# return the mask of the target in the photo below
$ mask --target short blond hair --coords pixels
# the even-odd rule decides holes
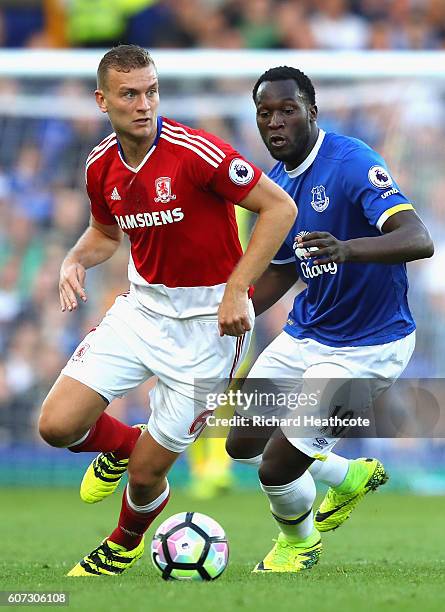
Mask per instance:
[[[106,77],[109,69],[113,69],[120,72],[129,72],[134,69],[141,68],[151,65],[155,66],[154,62],[148,51],[137,45],[118,45],[106,53],[100,61],[97,72],[97,85],[99,89],[103,89],[106,85]]]

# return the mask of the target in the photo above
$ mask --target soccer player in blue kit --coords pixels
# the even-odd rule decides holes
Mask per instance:
[[[405,368],[414,350],[415,326],[407,301],[406,262],[432,256],[434,249],[430,235],[407,198],[402,194],[381,156],[360,140],[333,133],[326,133],[317,126],[317,109],[313,84],[301,70],[289,67],[277,67],[264,72],[253,88],[258,129],[268,150],[278,162],[268,175],[293,198],[298,208],[298,216],[283,245],[255,288],[255,306],[258,314],[271,307],[300,277],[307,287],[297,295],[283,331],[260,355],[248,377],[254,379],[376,379],[381,390],[389,387]],[[334,529],[341,525],[364,495],[387,479],[382,463],[371,459],[348,460],[330,452],[338,439],[322,434],[312,438],[297,438],[291,429],[277,427],[261,437],[240,427],[232,427],[227,442],[227,452],[235,459],[259,465],[260,486],[269,499],[271,511],[281,531],[274,547],[253,571],[294,572],[310,568],[318,561],[322,546],[319,532]],[[316,493],[314,478],[331,485],[314,519],[312,509]]]

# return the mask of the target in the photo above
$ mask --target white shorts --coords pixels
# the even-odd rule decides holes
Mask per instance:
[[[98,327],[91,331],[79,345],[62,372],[90,387],[109,401],[122,396],[154,375],[159,379],[150,396],[151,414],[148,423],[148,431],[159,444],[174,452],[181,453],[199,435],[205,422],[202,417],[207,408],[195,400],[195,379],[219,379],[232,377],[247,353],[251,331],[240,337],[226,336],[220,337],[216,315],[199,318],[177,319],[161,315],[142,307],[132,293],[118,297]],[[252,323],[254,318],[253,309],[250,302]]]
[[[414,350],[415,342],[415,332],[399,340],[380,345],[349,347],[330,347],[309,339],[297,339],[283,331],[260,355],[250,372],[248,378],[257,379],[267,379],[279,381],[279,391],[305,393],[307,396],[316,389],[319,393],[320,381],[330,385],[329,390],[331,394],[332,379],[367,379],[366,383],[360,386],[359,395],[355,394],[354,398],[359,398],[363,408],[367,407],[374,399],[393,384],[406,367]],[[291,444],[308,456],[324,460],[339,439],[325,437],[321,428],[319,435],[311,438],[295,438],[295,428],[284,425],[281,429]],[[338,393],[343,393],[344,383],[342,389],[337,389]]]

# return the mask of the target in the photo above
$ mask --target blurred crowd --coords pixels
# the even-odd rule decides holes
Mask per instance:
[[[0,46],[12,47],[107,47],[120,42],[132,42],[151,48],[175,48],[208,47],[231,49],[257,49],[261,48],[290,49],[445,49],[445,3],[441,0],[242,0],[94,0],[3,0],[0,5]]]

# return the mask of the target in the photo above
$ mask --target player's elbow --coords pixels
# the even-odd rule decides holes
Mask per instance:
[[[269,198],[265,199],[265,208],[275,212],[275,214],[280,216],[280,219],[287,222],[291,226],[295,220],[298,210],[295,202],[286,191],[276,184],[272,184],[272,189],[269,194]]]
[[[419,219],[417,222],[409,227],[405,228],[405,233],[401,242],[404,244],[405,257],[406,255],[405,261],[413,261],[432,257],[434,253],[434,244],[429,232],[423,223]],[[401,232],[404,232],[403,228],[401,228]]]
[[[428,233],[428,237],[426,241],[425,248],[424,246],[425,251],[424,258],[429,258],[433,256],[435,251],[434,244],[432,238],[431,238]]]
[[[418,245],[418,252],[419,250],[418,259],[428,258],[432,257],[434,253],[434,244],[432,239],[427,229],[424,227],[419,238]]]
[[[272,222],[276,230],[285,234],[290,230],[295,221],[298,211],[295,203],[287,194],[283,192],[274,200],[273,205],[268,206],[268,211],[269,221]]]
[[[431,258],[434,254],[434,244],[431,238],[430,238],[424,248],[424,253],[423,257],[426,258]]]
[[[281,206],[283,216],[289,224],[289,228],[293,224],[297,216],[298,209],[294,201],[288,194],[284,192],[281,199],[282,199]]]

